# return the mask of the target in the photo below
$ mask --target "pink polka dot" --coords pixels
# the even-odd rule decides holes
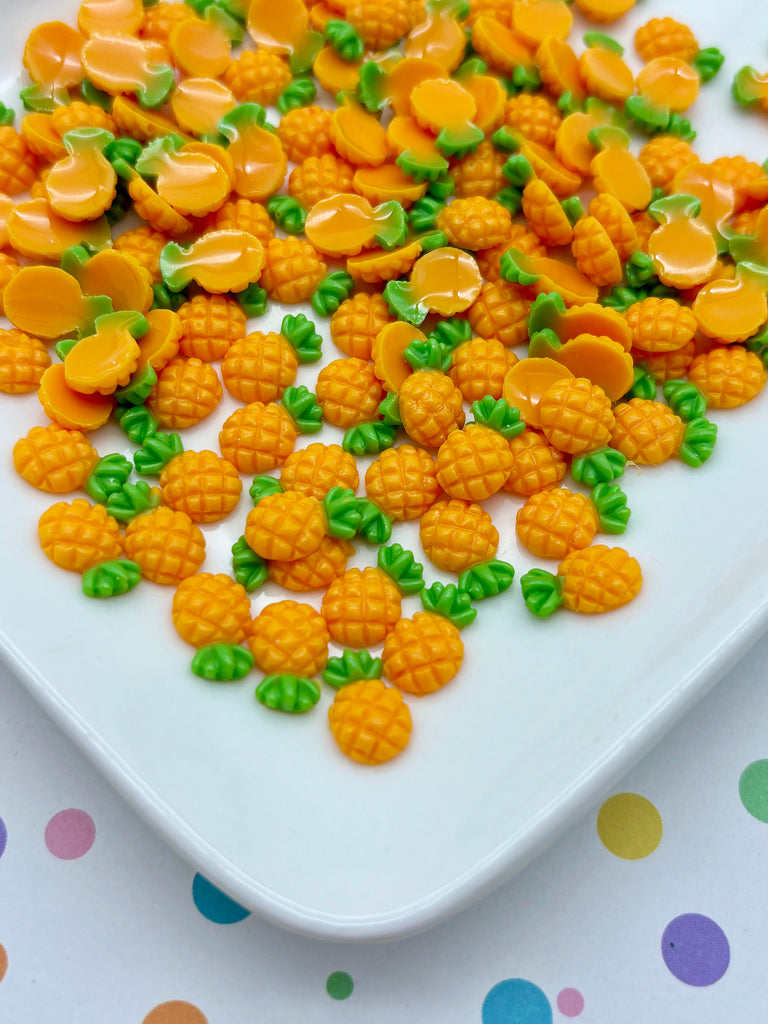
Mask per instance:
[[[45,842],[50,853],[60,859],[68,860],[77,859],[89,851],[95,840],[95,825],[91,816],[82,810],[70,808],[60,811],[49,820],[45,832]]]
[[[580,1015],[584,1008],[584,1000],[582,995],[578,989],[568,987],[561,990],[557,997],[557,1006],[559,1011],[566,1017],[575,1017]]]

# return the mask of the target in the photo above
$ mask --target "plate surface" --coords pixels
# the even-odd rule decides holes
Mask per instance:
[[[256,676],[229,686],[208,685],[188,671],[191,652],[170,627],[170,590],[145,584],[118,601],[100,603],[82,598],[77,577],[54,568],[36,546],[36,519],[55,499],[34,491],[15,476],[9,454],[15,440],[45,418],[34,396],[0,398],[0,546],[0,647],[25,684],[141,814],[203,873],[239,901],[275,923],[318,937],[359,940],[397,937],[427,927],[487,892],[521,868],[618,779],[738,658],[768,625],[768,483],[763,468],[768,442],[768,410],[764,394],[744,409],[710,415],[720,428],[715,456],[699,471],[675,462],[654,469],[628,469],[622,481],[634,515],[621,542],[642,564],[645,584],[635,603],[620,612],[592,618],[563,613],[543,623],[524,610],[518,587],[479,608],[478,621],[465,631],[466,663],[452,685],[422,701],[411,700],[415,732],[407,753],[384,767],[368,770],[339,756],[325,723],[329,691],[312,714],[296,717],[268,713],[252,697]],[[672,15],[691,24],[702,46],[718,45],[728,58],[718,78],[707,86],[689,115],[699,134],[694,148],[704,160],[738,152],[761,162],[768,154],[768,119],[739,111],[728,97],[734,70],[748,62],[763,70],[766,17],[758,0],[726,5],[647,1],[607,32],[625,42],[630,62],[632,30],[653,16]],[[0,56],[7,76],[3,100],[13,105],[24,39],[34,23],[59,18],[72,21],[75,4],[38,0],[6,10]],[[206,529],[208,572],[227,571],[229,545],[240,535],[250,501],[246,494],[228,522]],[[488,503],[503,539],[498,552],[522,574],[535,563],[517,544],[513,530],[517,499]],[[224,401],[211,425],[202,424],[184,435],[187,448],[216,447],[217,428],[234,404]],[[116,427],[95,437],[100,454],[130,450]],[[392,537],[421,554],[414,530],[403,525]],[[253,600],[254,611],[283,595],[270,585]],[[312,386],[316,368],[306,367],[297,381]],[[279,325],[283,311],[272,309],[268,326]],[[419,609],[415,599],[407,599],[404,615]],[[327,427],[320,439],[338,439]],[[327,340],[326,360],[336,356]]]

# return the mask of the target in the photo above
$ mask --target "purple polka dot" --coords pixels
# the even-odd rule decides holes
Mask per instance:
[[[572,1018],[580,1015],[584,1008],[584,999],[580,991],[571,987],[561,989],[557,997],[557,1005],[558,1009],[564,1016]]]
[[[50,853],[60,859],[68,860],[77,859],[89,851],[95,840],[95,825],[91,816],[84,811],[70,808],[60,811],[49,820],[45,832],[45,842]]]
[[[661,945],[663,959],[670,972],[681,981],[692,986],[708,986],[719,980],[728,968],[730,957],[730,950],[728,940],[719,925],[711,919],[701,914],[690,913],[678,916],[669,923],[663,933]]]
[[[0,818],[0,858],[5,851],[7,843],[7,829],[5,824],[2,818]]]

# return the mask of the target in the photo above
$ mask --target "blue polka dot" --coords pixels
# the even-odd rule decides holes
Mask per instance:
[[[551,1005],[541,989],[533,983],[523,979],[507,979],[495,985],[486,995],[482,1008],[482,1024],[553,1024],[553,1015]]]
[[[2,818],[0,818],[0,858],[5,851],[7,843],[7,829],[5,824]]]
[[[197,908],[203,916],[215,923],[222,924],[231,924],[236,923],[249,916],[250,912],[228,896],[198,873],[193,879],[192,890],[193,899]]]

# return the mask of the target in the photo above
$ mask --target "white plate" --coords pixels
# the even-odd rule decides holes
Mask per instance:
[[[328,691],[316,711],[300,718],[266,712],[253,698],[256,677],[229,686],[207,685],[189,672],[190,650],[175,634],[169,623],[170,590],[145,584],[118,601],[99,603],[81,597],[78,578],[51,566],[36,545],[36,519],[55,500],[26,486],[13,472],[9,452],[16,439],[44,418],[34,395],[0,400],[2,578],[0,582],[1,647],[23,682],[141,814],[212,881],[268,920],[313,936],[358,940],[401,936],[430,925],[482,895],[518,870],[614,783],[710,687],[765,629],[768,612],[768,485],[764,471],[768,421],[765,395],[741,410],[711,414],[721,430],[715,456],[699,471],[678,463],[626,473],[623,482],[634,515],[622,542],[640,561],[646,578],[640,597],[626,610],[592,618],[563,613],[539,622],[523,606],[518,587],[479,607],[478,621],[464,632],[468,655],[460,676],[440,693],[411,704],[416,729],[405,755],[373,771],[356,765],[338,754],[325,724]],[[746,62],[764,70],[765,15],[759,0],[723,6],[649,0],[608,31],[630,45],[633,28],[653,16],[674,15],[692,25],[702,45],[719,45],[728,57],[718,79],[707,86],[690,116],[699,132],[696,149],[704,159],[739,152],[759,161],[768,156],[768,120],[739,111],[728,97],[733,71]],[[74,4],[39,0],[5,9],[1,66],[15,74],[26,34],[37,21],[73,17]],[[227,571],[229,545],[241,532],[249,501],[247,492],[229,523],[207,528],[208,571]],[[490,506],[503,537],[499,553],[521,574],[534,563],[516,544],[512,525],[519,501],[494,499]],[[186,434],[187,447],[215,447],[216,427],[203,424]],[[95,440],[101,454],[130,448],[116,427]],[[397,526],[394,538],[419,552],[413,529]],[[256,610],[279,595],[270,585],[253,601]],[[314,368],[302,368],[298,382],[312,384]],[[3,99],[11,103],[17,83],[9,79]],[[418,609],[416,599],[407,599],[406,614]]]

